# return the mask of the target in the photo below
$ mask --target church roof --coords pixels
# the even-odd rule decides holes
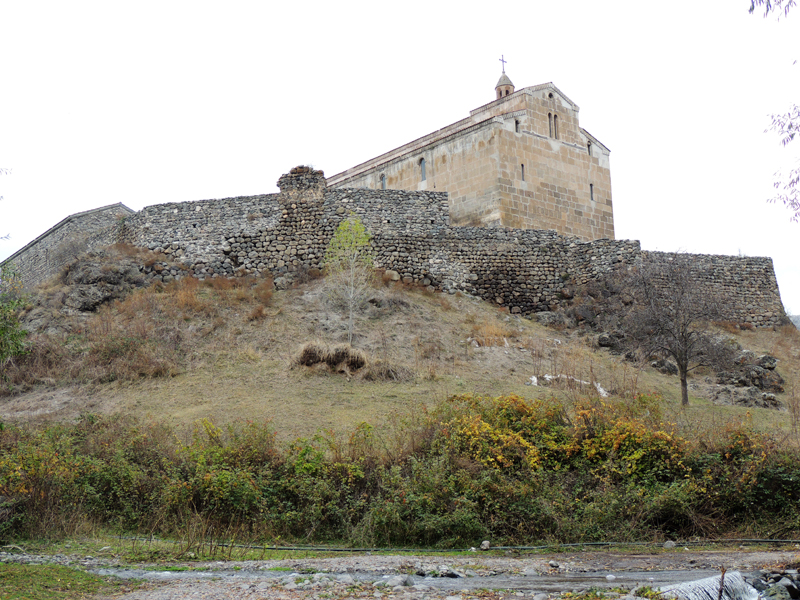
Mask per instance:
[[[509,77],[503,72],[498,82],[495,87],[499,87],[505,85],[514,87],[514,85],[511,81]]]

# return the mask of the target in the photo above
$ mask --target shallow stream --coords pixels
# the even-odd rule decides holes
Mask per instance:
[[[476,589],[503,589],[523,591],[552,592],[580,590],[591,588],[609,589],[614,588],[632,589],[641,586],[659,587],[693,581],[719,575],[719,570],[670,570],[666,571],[610,571],[602,573],[582,573],[511,575],[507,574],[453,578],[449,577],[413,577],[413,584],[420,584],[433,588],[449,590]],[[154,581],[187,580],[270,581],[285,579],[293,576],[300,580],[313,574],[276,571],[255,568],[192,570],[151,570],[117,567],[92,569],[92,573],[104,576],[112,576],[124,579],[142,579]],[[327,572],[323,574],[335,580],[338,575],[347,575],[362,583],[387,581],[393,575],[381,575],[371,572],[355,572],[344,573]]]

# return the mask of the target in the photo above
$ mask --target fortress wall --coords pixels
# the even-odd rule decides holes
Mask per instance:
[[[555,309],[571,295],[568,290],[609,273],[618,266],[636,261],[641,251],[637,241],[600,240],[593,242],[578,242],[550,231],[474,228],[458,227],[441,231],[437,236],[419,236],[386,232],[375,236],[373,242],[380,266],[397,271],[406,283],[422,283],[450,293],[461,291],[507,307],[513,313],[522,314]]]
[[[163,204],[146,207],[126,220],[122,237],[124,241],[191,262],[211,260],[220,254],[226,240],[233,232],[255,232],[276,225],[280,217],[280,208],[275,200],[276,194]]]
[[[641,251],[638,241],[601,239],[587,242],[546,230],[449,226],[448,194],[441,192],[326,188],[323,173],[303,166],[280,178],[280,194],[155,205],[127,217],[121,229],[114,211],[94,211],[95,215],[73,215],[14,256],[28,286],[53,265],[39,259],[78,234],[95,244],[125,241],[163,253],[184,264],[186,273],[199,278],[272,275],[279,287],[287,286],[305,271],[322,266],[325,249],[338,224],[352,213],[360,218],[371,234],[377,266],[397,272],[405,283],[415,283],[450,293],[461,291],[507,307],[512,313],[525,315],[555,308],[568,302],[575,286],[583,285],[640,260],[661,260],[666,254]],[[771,258],[695,255],[698,285],[735,301],[730,320],[764,326],[779,324],[784,315]],[[162,279],[179,274],[147,271],[151,279]]]
[[[693,279],[709,294],[717,296],[729,303],[729,320],[736,322],[751,323],[756,326],[782,325],[785,315],[774,270],[772,259],[768,257],[742,257],[736,256],[691,254]],[[665,261],[676,254],[670,253],[646,251],[642,253],[642,261]]]
[[[354,189],[325,190],[314,178],[303,186],[282,178],[281,194],[156,205],[145,208],[127,221],[123,240],[166,254],[185,263],[192,273],[199,277],[249,275],[259,276],[267,272],[279,277],[304,269],[321,268],[325,249],[338,224],[352,213],[359,217],[373,235],[386,231],[410,233],[423,236],[448,227],[447,193]]]
[[[2,262],[14,264],[26,287],[31,288],[56,275],[62,267],[84,252],[115,243],[122,220],[132,214],[132,210],[119,203],[69,216]]]

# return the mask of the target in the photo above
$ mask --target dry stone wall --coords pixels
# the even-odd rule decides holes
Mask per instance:
[[[5,260],[4,263],[13,263],[25,284],[30,287],[40,284],[54,275],[66,264],[73,261],[82,253],[114,243],[124,219],[135,212],[119,203],[71,215],[60,222]]]
[[[778,325],[787,322],[771,257],[746,257],[719,255],[691,255],[693,282],[710,295],[715,295],[726,301],[729,320],[741,323],[750,323],[758,327]],[[642,261],[662,262],[669,259],[674,253],[650,252],[642,252]]]
[[[156,205],[125,218],[124,227],[100,227],[95,236],[110,243],[114,237],[167,255],[173,263],[151,266],[149,276],[170,278],[187,274],[200,278],[272,275],[278,286],[287,286],[305,271],[322,267],[325,249],[340,222],[353,214],[362,220],[371,235],[377,266],[396,272],[404,283],[413,283],[450,293],[462,292],[492,301],[519,315],[554,309],[569,302],[575,288],[659,254],[642,252],[637,241],[604,239],[586,242],[551,231],[474,227],[450,227],[447,194],[442,192],[327,188],[323,172],[299,166],[279,179],[280,194]],[[696,255],[695,260],[698,284],[735,300],[730,320],[763,326],[778,324],[784,317],[771,259]],[[32,270],[28,265],[21,270],[26,274]]]

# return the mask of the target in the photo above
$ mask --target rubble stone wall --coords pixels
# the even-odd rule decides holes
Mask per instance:
[[[125,241],[161,253],[185,265],[185,272],[198,278],[272,275],[279,287],[287,286],[305,271],[322,268],[325,249],[340,222],[352,215],[359,217],[370,233],[377,266],[397,273],[402,281],[453,294],[460,291],[507,307],[512,313],[525,315],[555,309],[569,301],[576,287],[661,254],[642,252],[638,241],[605,239],[586,241],[544,230],[449,226],[448,194],[442,192],[327,188],[322,172],[299,166],[279,179],[280,194],[155,205],[127,217],[123,227],[98,224],[97,239]],[[784,314],[770,258],[695,255],[697,281],[712,292],[735,299],[731,320],[764,326],[781,323]],[[55,237],[39,240],[39,253],[59,242]],[[20,270],[26,278],[34,269],[25,264]],[[151,279],[163,276],[153,271]]]
[[[716,295],[728,302],[730,313],[727,318],[733,322],[750,323],[756,326],[771,326],[783,323],[786,317],[774,271],[772,259],[767,257],[747,257],[720,255],[707,255],[695,254],[691,256],[693,281],[710,295]],[[651,252],[642,252],[642,261],[667,261],[675,253]]]
[[[121,223],[135,212],[119,203],[71,215],[64,219],[8,258],[2,263],[13,263],[26,286],[31,287],[41,283],[57,274],[65,264],[72,262],[79,254],[115,243]]]

